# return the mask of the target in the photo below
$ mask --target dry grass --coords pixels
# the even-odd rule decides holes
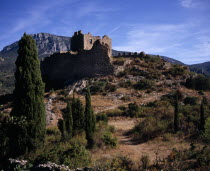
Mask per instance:
[[[147,154],[150,158],[151,161],[155,161],[157,157],[162,159],[168,156],[174,147],[175,148],[182,150],[183,149],[189,148],[190,144],[182,139],[180,139],[177,137],[172,137],[171,136],[170,141],[164,141],[162,137],[157,138],[144,143],[140,143],[140,144],[132,140],[132,137],[126,135],[125,133],[132,129],[135,124],[137,120],[136,119],[116,118],[118,119],[113,119],[109,121],[109,125],[111,125],[115,126],[116,130],[115,136],[116,135],[117,136],[119,144],[117,148],[115,149],[104,149],[97,151],[92,151],[92,157],[93,161],[105,157],[111,157],[117,154],[122,155],[128,156],[131,160],[137,163],[140,161],[140,157],[143,155]]]

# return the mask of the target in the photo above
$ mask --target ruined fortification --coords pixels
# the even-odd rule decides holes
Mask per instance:
[[[71,50],[73,51],[88,50],[92,49],[93,45],[97,40],[100,41],[101,44],[103,44],[108,47],[108,53],[110,57],[112,54],[112,42],[111,38],[110,38],[106,35],[105,34],[102,38],[99,36],[92,36],[92,34],[91,33],[85,34],[82,33],[82,31],[77,31],[79,32],[75,32],[71,39]]]
[[[71,40],[71,51],[65,52],[56,53],[44,59],[41,64],[42,75],[48,89],[49,88],[60,88],[77,80],[81,79],[85,77],[93,77],[109,75],[113,73],[113,67],[111,64],[112,56],[111,58],[112,46],[112,41],[109,37],[105,35],[104,37],[100,38],[100,36],[93,36],[89,33],[84,35],[80,30],[79,32],[75,32]]]

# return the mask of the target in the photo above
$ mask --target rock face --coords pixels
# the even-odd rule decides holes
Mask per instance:
[[[40,59],[51,55],[52,54],[56,52],[65,51],[71,50],[70,49],[71,45],[70,40],[71,39],[70,37],[58,36],[46,33],[39,33],[37,34],[33,34],[31,35],[34,39],[36,42],[38,53]],[[4,47],[2,51],[0,51],[0,57],[4,60],[0,60],[0,72],[14,73],[15,67],[15,62],[18,55],[17,52],[19,47],[18,45],[18,41],[17,41],[12,44],[5,47]]]
[[[56,52],[62,51],[66,51],[70,50],[70,37],[58,36],[52,34],[44,33],[40,33],[36,34],[33,34],[31,35],[34,39],[36,42],[36,46],[37,44],[39,58],[45,57],[50,55]],[[2,51],[0,51],[0,56],[5,58],[8,57],[17,57],[18,43],[18,41],[8,46],[4,47]]]
[[[71,83],[74,81],[79,80],[86,77],[94,77],[108,75],[113,73],[113,67],[111,64],[111,58],[109,55],[109,48],[104,44],[102,44],[98,39],[93,45],[92,49],[90,50],[81,50],[77,52],[79,53],[73,54],[71,52],[63,53],[56,53],[44,59],[41,64],[42,75],[45,82],[46,82],[46,87],[48,88],[52,88],[48,86],[51,86],[54,88],[60,88],[64,86],[66,84]]]
[[[46,104],[45,103],[46,109],[46,122],[47,126],[51,124],[54,119],[55,121],[56,117],[55,113],[52,112],[53,107],[52,100],[54,100],[50,98]]]

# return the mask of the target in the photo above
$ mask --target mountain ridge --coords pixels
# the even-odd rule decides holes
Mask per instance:
[[[35,40],[37,45],[39,58],[50,56],[52,54],[56,52],[62,51],[66,51],[70,50],[70,48],[71,40],[70,42],[71,37],[66,36],[58,35],[47,33],[42,32],[40,33],[31,34],[31,35]],[[17,57],[18,43],[18,41],[4,47],[0,52],[0,57],[2,58],[13,57]],[[196,67],[199,66],[199,68],[201,64],[208,63],[208,60],[207,62],[189,65],[185,64],[182,62],[178,60],[165,56],[160,56],[160,57],[168,62],[175,64],[179,64],[184,65]],[[124,53],[122,52],[129,53],[128,51],[122,51],[114,50],[115,49],[112,50],[113,56],[117,56],[118,53]]]

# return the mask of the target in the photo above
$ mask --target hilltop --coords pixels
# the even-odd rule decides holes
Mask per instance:
[[[17,56],[18,44],[18,40],[10,45],[4,47],[2,51],[0,51],[0,83],[1,89],[0,94],[4,94],[11,93],[13,89],[14,85],[14,79],[15,61]],[[67,51],[71,49],[71,37],[59,36],[47,33],[39,33],[35,34],[32,34],[32,36],[35,40],[38,48],[38,53],[40,60],[53,54],[54,53],[62,51],[66,52]],[[202,68],[204,72],[203,73],[207,76],[209,76],[209,62],[206,63],[189,66],[190,69],[195,72],[201,73],[201,68]],[[177,64],[186,65],[181,62],[171,58],[163,56],[159,56],[164,60],[174,64]],[[120,51],[112,50],[113,57],[118,55],[118,53],[123,53],[128,54],[129,52]]]

